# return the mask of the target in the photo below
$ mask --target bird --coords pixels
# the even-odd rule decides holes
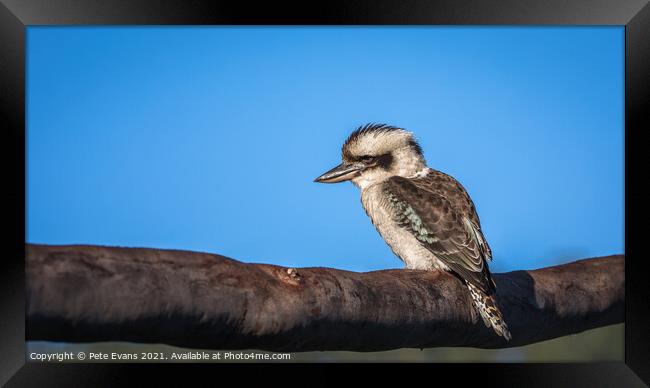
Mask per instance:
[[[512,336],[495,299],[496,287],[487,263],[492,260],[492,251],[483,233],[475,205],[464,187],[452,176],[427,166],[422,150],[413,133],[402,128],[385,124],[368,123],[355,129],[345,141],[342,147],[342,163],[313,180],[319,183],[335,183],[350,181],[360,189],[362,205],[374,226],[395,255],[404,262],[406,269],[433,270],[442,270],[450,272],[463,281],[469,292],[473,304],[486,326],[509,342]]]

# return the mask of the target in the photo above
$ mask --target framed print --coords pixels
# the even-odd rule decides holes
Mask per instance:
[[[483,382],[486,377],[507,386],[642,386],[649,382],[648,302],[642,258],[628,234],[643,229],[626,226],[640,214],[628,191],[643,180],[631,178],[638,135],[647,127],[650,9],[645,1],[584,1],[336,2],[314,4],[210,2],[2,1],[0,38],[6,177],[6,252],[2,274],[4,315],[2,381],[9,386],[40,386],[59,381],[98,385],[110,374],[113,382],[129,382],[133,364],[206,364],[243,374],[250,366],[281,371],[297,366],[315,371],[362,362],[372,375],[373,362]]]

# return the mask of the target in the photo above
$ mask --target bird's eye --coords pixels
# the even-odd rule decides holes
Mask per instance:
[[[369,162],[373,161],[374,157],[373,157],[369,155],[363,155],[365,156],[361,156],[360,159],[363,162]]]

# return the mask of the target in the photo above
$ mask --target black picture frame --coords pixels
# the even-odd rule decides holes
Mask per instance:
[[[25,227],[25,27],[37,25],[163,25],[215,24],[236,25],[300,25],[405,24],[430,25],[625,25],[625,164],[626,274],[625,362],[616,363],[566,364],[436,364],[420,365],[409,373],[419,373],[424,378],[462,378],[463,384],[491,382],[503,386],[642,386],[650,381],[650,297],[646,286],[644,258],[634,246],[633,234],[641,231],[629,227],[633,218],[639,218],[640,207],[632,205],[634,188],[643,182],[632,179],[629,173],[635,163],[633,147],[643,143],[632,140],[649,127],[647,111],[650,106],[650,7],[646,0],[502,0],[393,1],[383,0],[308,2],[189,1],[49,0],[0,0],[0,107],[4,126],[1,157],[4,170],[3,232],[4,252],[0,274],[1,324],[0,384],[8,381],[8,386],[48,386],[55,381],[60,385],[100,386],[110,377],[111,385],[132,381],[130,374],[136,367],[123,364],[54,365],[25,363],[25,296],[24,271]],[[251,365],[216,365],[207,372],[214,376],[214,368],[245,374],[244,368]],[[166,365],[156,370],[156,375],[176,373],[177,366]],[[319,379],[338,378],[322,370],[324,365],[308,367],[319,372]],[[285,375],[288,365],[265,366],[266,372],[276,368]]]

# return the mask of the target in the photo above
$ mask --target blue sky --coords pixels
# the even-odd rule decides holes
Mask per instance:
[[[457,177],[473,197],[495,257],[491,268],[496,272],[541,267],[587,257],[624,252],[624,27],[145,27],[28,27],[27,62],[27,242],[55,244],[93,244],[184,249],[219,253],[244,261],[273,263],[290,266],[325,266],[360,271],[403,267],[377,234],[361,207],[358,190],[352,184],[326,185],[312,183],[314,178],[340,161],[340,145],[356,126],[369,122],[383,122],[412,130],[420,141],[430,166]]]

